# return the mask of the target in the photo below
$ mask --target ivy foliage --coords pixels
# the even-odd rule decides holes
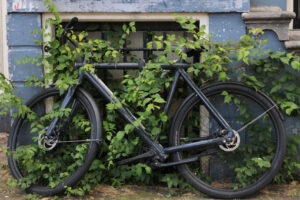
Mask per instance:
[[[127,105],[133,111],[137,113],[137,119],[134,125],[144,124],[153,138],[160,134],[162,139],[166,138],[166,129],[170,116],[161,113],[165,99],[161,92],[168,89],[173,79],[172,72],[166,73],[158,63],[169,64],[177,62],[169,58],[170,54],[185,61],[190,62],[189,54],[183,49],[190,49],[201,52],[200,60],[193,62],[188,70],[194,77],[197,84],[202,85],[212,81],[227,81],[233,79],[237,79],[271,96],[274,100],[287,115],[297,115],[300,111],[300,91],[297,74],[300,69],[300,58],[293,53],[279,52],[281,51],[272,52],[263,48],[267,41],[258,39],[263,34],[263,30],[250,30],[248,35],[241,36],[240,41],[215,42],[209,39],[211,35],[206,35],[204,26],[197,27],[194,19],[186,17],[177,17],[176,20],[190,37],[179,37],[174,34],[168,34],[166,38],[154,35],[154,40],[147,44],[148,48],[164,49],[161,54],[152,57],[137,77],[134,73],[128,73],[120,84],[109,84],[116,92],[121,104],[109,103],[102,110],[105,114],[103,125],[105,131],[103,143],[99,154],[83,179],[73,188],[68,188],[66,193],[70,195],[83,195],[99,182],[107,182],[117,186],[125,183],[146,184],[159,182],[166,183],[170,187],[188,187],[177,174],[169,171],[159,171],[153,172],[146,162],[133,165],[117,166],[115,161],[122,157],[132,156],[144,151],[142,141],[132,133],[135,126],[123,123],[115,111],[122,104]],[[51,38],[48,42],[36,41],[41,45],[50,47],[49,52],[37,58],[26,58],[19,61],[45,67],[44,81],[40,81],[35,77],[28,77],[26,85],[45,87],[51,84],[58,88],[62,96],[70,86],[78,84],[78,69],[72,67],[78,58],[84,59],[88,62],[79,69],[83,71],[91,71],[103,78],[103,73],[96,71],[92,63],[117,62],[122,58],[122,49],[128,42],[128,36],[136,30],[134,21],[123,25],[113,41],[101,40],[87,40],[88,32],[82,32],[76,35],[72,30],[67,34],[72,41],[62,42],[63,27],[56,8],[52,4],[51,0],[44,1],[55,17],[47,19],[47,25],[39,32],[45,37]],[[50,112],[40,121],[34,121],[36,117],[34,113],[22,103],[21,99],[13,94],[14,86],[0,73],[0,115],[8,112],[10,108],[15,107],[17,111],[15,116],[24,117],[32,121],[32,132],[39,130],[40,134],[44,134],[45,126],[41,125],[41,121],[48,121],[56,117],[62,118],[69,114],[70,110],[65,110]],[[29,146],[18,149],[14,157],[23,159],[25,168],[28,168],[30,172],[26,178],[17,182],[25,189],[32,183],[42,177],[47,179],[51,187],[66,177],[62,175],[59,179],[51,179],[57,175],[55,170],[57,163],[54,159],[46,164],[29,162],[36,157],[37,150],[37,146]],[[293,135],[288,145],[288,151],[282,169],[275,179],[277,183],[287,182],[295,179],[299,165],[299,136]],[[270,167],[270,158],[249,158],[246,165],[235,170],[242,182],[247,182],[258,168]],[[88,121],[79,116],[74,118],[74,122],[85,132],[90,131]],[[83,146],[76,147],[77,153],[71,156],[79,157],[86,152]],[[55,26],[56,33],[54,38],[46,31],[49,26]],[[224,92],[226,104],[235,98]],[[84,87],[91,91],[95,90],[84,83]],[[104,99],[96,96],[101,106]],[[72,42],[77,43],[77,47],[72,46]],[[189,91],[184,89],[183,93]]]

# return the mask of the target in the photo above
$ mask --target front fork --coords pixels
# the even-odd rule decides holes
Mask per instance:
[[[59,111],[65,109],[70,102],[75,92],[77,87],[75,86],[71,86],[68,90],[68,91],[65,97],[64,98],[62,103],[60,107],[59,106]],[[45,133],[45,138],[49,138],[52,134],[53,132],[54,134],[54,130],[59,120],[59,118],[57,117],[55,117],[48,128],[46,134]],[[78,103],[74,102],[72,107],[77,104]],[[70,115],[67,120],[68,121],[70,121]],[[73,108],[72,111],[70,112],[73,112]],[[64,127],[65,129],[65,124]]]
[[[72,85],[74,86],[69,87],[68,91],[61,104],[59,108],[59,111],[65,109],[72,99],[75,93],[78,86],[81,82],[83,78],[83,74],[82,71],[79,71],[79,80],[77,85]],[[77,106],[78,106],[78,101],[75,99],[73,103],[71,108],[71,112],[68,117],[66,121],[61,130],[61,131],[65,131],[71,121]],[[59,118],[57,117],[55,117],[48,128],[46,133],[45,136],[46,139],[50,137],[54,132],[55,127],[56,127],[59,120]]]

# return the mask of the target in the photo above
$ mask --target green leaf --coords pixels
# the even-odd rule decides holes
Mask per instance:
[[[278,84],[273,87],[272,88],[270,91],[270,94],[274,93],[275,92],[276,92],[282,88],[282,85],[280,84]]]
[[[156,47],[156,49],[161,49],[163,46],[162,42],[158,41],[155,41]]]
[[[137,165],[136,172],[138,176],[141,176],[142,174],[142,168],[138,166]]]
[[[123,137],[124,137],[125,133],[124,131],[119,131],[116,136],[115,138],[120,141]]]
[[[158,95],[157,95],[154,100],[154,102],[161,103],[165,103],[166,101]]]
[[[133,131],[134,130],[134,126],[131,124],[127,124],[125,127],[125,131],[127,134]]]
[[[160,133],[161,129],[157,127],[154,127],[151,132],[153,135],[156,135]]]
[[[230,80],[229,79],[229,78],[226,73],[227,72],[220,72],[219,75],[218,79],[222,81]]]
[[[226,97],[225,95],[224,102],[226,103],[230,103],[232,98],[231,95],[227,95]]]
[[[291,64],[292,68],[298,71],[300,71],[300,62],[299,61],[295,61],[295,60],[291,62]]]
[[[151,174],[151,168],[147,166],[145,166],[145,170],[147,174]]]
[[[147,45],[147,49],[152,49],[153,47],[153,43],[152,42],[148,42]]]
[[[274,51],[276,52],[271,53],[270,57],[274,59],[276,58],[280,58],[281,56],[285,55],[285,52],[278,51]]]
[[[286,64],[289,64],[290,58],[286,57],[282,57],[280,58],[281,62],[282,62]]]
[[[149,93],[153,93],[151,94],[156,93],[160,92],[160,89],[159,88],[154,88],[150,90]]]

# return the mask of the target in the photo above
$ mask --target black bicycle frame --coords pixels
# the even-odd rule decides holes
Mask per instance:
[[[162,65],[162,69],[176,69],[176,73],[169,93],[167,99],[163,112],[167,113],[170,107],[171,101],[174,95],[180,76],[184,79],[202,101],[207,109],[213,116],[215,120],[219,123],[222,128],[228,131],[228,133],[226,136],[217,138],[199,141],[173,147],[164,148],[159,144],[153,141],[143,125],[135,126],[135,130],[142,139],[147,144],[152,148],[160,160],[165,160],[168,156],[169,153],[193,149],[215,144],[221,144],[225,142],[227,138],[233,135],[233,130],[230,126],[222,116],[215,108],[188,75],[184,69],[190,65],[183,63],[178,63],[174,65]],[[95,74],[91,72],[80,72],[79,83],[84,79],[87,79],[107,101],[115,103],[120,103],[121,107],[117,110],[126,120],[128,122],[132,124],[136,121],[136,117],[125,107],[121,104],[117,97],[114,96],[113,93],[99,77]],[[95,65],[95,67],[99,67],[103,69],[139,69],[140,67],[137,63],[121,64],[104,64],[99,65]],[[60,107],[61,110],[69,103],[73,96],[77,86],[72,86],[68,91]],[[55,118],[52,122],[47,131],[46,136],[49,136],[54,128],[58,120]],[[81,64],[77,63],[76,67],[84,66],[85,62]]]

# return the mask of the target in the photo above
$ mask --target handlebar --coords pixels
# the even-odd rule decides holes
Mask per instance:
[[[70,29],[71,29],[78,23],[78,19],[77,17],[73,17],[69,23],[66,24],[68,25],[66,25],[62,34],[62,36],[61,41],[60,39],[61,44],[66,42],[66,33],[68,33]],[[48,46],[45,46],[44,49],[45,52],[48,52],[52,49]]]
[[[64,29],[64,33],[68,31],[68,29],[72,28],[72,27],[78,23],[78,18],[77,17],[73,17],[70,22],[66,25]]]

